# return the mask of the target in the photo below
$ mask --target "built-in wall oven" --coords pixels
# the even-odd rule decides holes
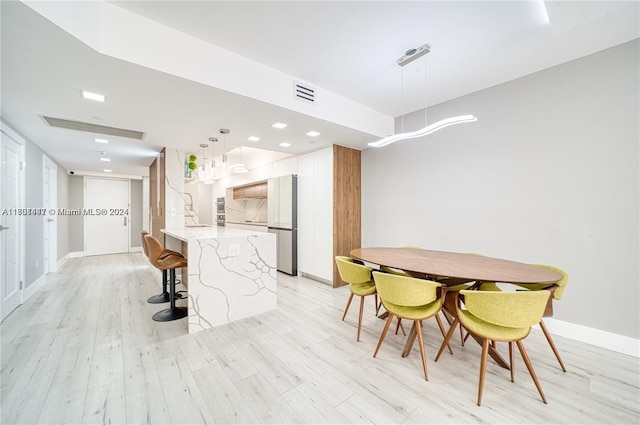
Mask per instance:
[[[225,225],[225,198],[223,197],[218,197],[216,201],[216,225],[222,227],[226,226]]]

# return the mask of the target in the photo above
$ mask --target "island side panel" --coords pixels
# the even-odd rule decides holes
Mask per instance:
[[[265,234],[205,239],[191,239],[188,243],[189,296],[188,300],[190,333],[220,325],[275,309],[277,305],[276,243],[274,234]]]

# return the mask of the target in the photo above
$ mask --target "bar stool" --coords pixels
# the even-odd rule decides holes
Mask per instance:
[[[146,300],[148,301],[146,302],[156,304],[165,303],[170,301],[170,295],[167,290],[167,286],[169,282],[167,270],[162,270],[162,293],[152,296]],[[147,231],[141,231],[142,248],[146,256],[149,258],[149,252],[145,236],[149,234]],[[170,254],[175,254],[182,255],[174,251],[170,250],[163,249],[160,255],[160,259]],[[178,279],[175,283],[181,283]],[[156,265],[152,263],[154,266]]]
[[[162,257],[163,250],[162,246],[158,240],[151,235],[146,235],[145,238],[149,255],[150,262],[165,273],[168,269],[170,275],[169,294],[170,307],[156,313],[152,316],[153,320],[162,322],[176,320],[186,317],[188,312],[186,307],[177,307],[175,304],[176,295],[175,290],[176,280],[175,269],[186,267],[188,263],[186,258],[177,252],[171,251]]]

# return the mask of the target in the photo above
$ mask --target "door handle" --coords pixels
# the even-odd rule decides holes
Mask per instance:
[[[127,226],[127,216],[125,216],[124,219],[124,226]]]
[[[0,231],[11,229],[8,227],[6,227],[2,225],[0,225]]]

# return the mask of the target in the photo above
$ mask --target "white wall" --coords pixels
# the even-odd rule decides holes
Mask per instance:
[[[429,249],[465,252],[470,251],[530,263],[549,263],[568,271],[570,281],[562,300],[554,305],[556,319],[637,339],[640,335],[639,300],[639,139],[639,41],[635,41],[430,108],[428,114],[430,123],[449,116],[472,113],[478,117],[478,122],[451,127],[425,138],[399,142],[388,147],[363,151],[362,194],[362,246],[420,245]],[[405,118],[405,131],[413,120],[413,127],[423,124],[424,112]]]

